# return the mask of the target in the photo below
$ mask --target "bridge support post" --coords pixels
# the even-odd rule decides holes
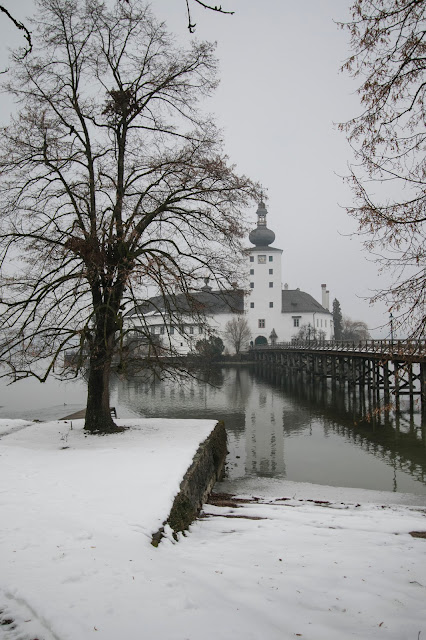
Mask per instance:
[[[389,376],[389,365],[387,360],[383,364],[383,374],[384,394],[385,404],[389,406],[390,397]]]
[[[393,361],[394,369],[394,385],[395,401],[396,411],[399,412],[400,410],[400,379],[399,362],[397,361]]]
[[[420,381],[421,403],[421,408],[422,416],[426,419],[426,362],[420,362]]]
[[[414,393],[413,372],[413,366],[411,362],[408,366],[409,366],[408,373],[408,380],[409,398],[410,414],[413,414],[414,410]]]

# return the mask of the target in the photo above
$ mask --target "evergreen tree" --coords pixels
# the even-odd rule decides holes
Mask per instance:
[[[333,315],[334,333],[334,337],[337,341],[342,339],[342,315],[340,303],[337,299],[333,299],[333,309],[332,313]]]
[[[208,361],[218,360],[222,354],[225,348],[225,346],[221,338],[216,336],[211,336],[207,339],[202,339],[196,343],[196,350],[198,355],[202,358]]]

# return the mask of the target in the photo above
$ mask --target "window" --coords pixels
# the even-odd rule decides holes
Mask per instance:
[[[189,328],[189,332],[192,336],[194,333],[194,328],[195,327],[191,326]]]
[[[250,275],[254,275],[254,269],[250,269]]]
[[[265,264],[266,262],[266,255],[258,255],[258,263],[261,264]]]
[[[199,332],[198,330],[199,334],[200,336],[203,332],[203,329],[200,325],[199,328]]]
[[[273,269],[269,269],[269,275],[273,275]]]
[[[265,319],[259,319],[258,322],[258,327],[261,328],[265,328]]]
[[[293,326],[295,327],[299,327],[300,325],[300,318],[298,317],[293,317]]]
[[[151,334],[154,335],[155,335],[155,326],[151,326],[150,329]]]
[[[273,288],[273,282],[269,282],[269,288]]]
[[[269,262],[273,262],[273,256],[269,256]]]
[[[175,330],[173,326],[171,326],[169,331],[170,335],[173,335]]]
[[[250,262],[254,262],[254,256],[250,256]]]
[[[160,333],[162,336],[165,332],[165,328],[166,327],[162,326],[160,328]]]
[[[269,308],[273,308],[273,302],[269,302]]]
[[[250,288],[253,289],[254,287],[254,283],[252,282],[250,282]]]
[[[254,302],[251,302],[250,304],[250,308],[254,308]]]

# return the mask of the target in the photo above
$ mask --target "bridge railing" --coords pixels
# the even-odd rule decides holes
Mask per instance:
[[[317,340],[295,340],[289,342],[277,342],[273,344],[254,345],[250,349],[255,351],[266,350],[294,350],[338,351],[368,353],[378,353],[395,356],[399,355],[404,356],[426,356],[426,339],[405,340],[391,340],[387,339],[355,341]]]

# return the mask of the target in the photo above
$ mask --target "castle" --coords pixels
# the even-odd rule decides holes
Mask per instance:
[[[137,331],[143,327],[161,343],[172,352],[183,355],[193,351],[197,341],[212,334],[221,337],[229,352],[233,353],[233,346],[227,338],[226,324],[234,318],[245,318],[252,337],[242,347],[243,351],[251,345],[292,341],[303,329],[306,339],[332,339],[334,335],[332,315],[329,310],[329,294],[325,284],[321,285],[322,305],[309,294],[298,289],[289,289],[287,284],[282,285],[282,249],[271,246],[275,239],[275,233],[266,224],[267,211],[264,203],[260,201],[257,212],[257,227],[248,234],[251,246],[245,250],[247,290],[214,291],[206,282],[200,291],[192,292],[190,297],[178,293],[173,299],[156,296],[125,314],[125,323]],[[179,316],[179,322],[172,322],[171,318]],[[200,322],[200,310],[204,321]]]

